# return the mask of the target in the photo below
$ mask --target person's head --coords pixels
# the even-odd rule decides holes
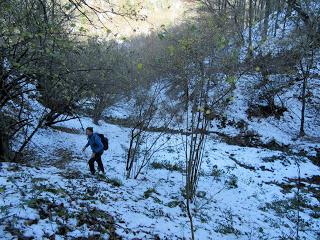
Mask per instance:
[[[86,135],[88,136],[92,136],[93,132],[93,128],[91,127],[87,127],[86,130]]]

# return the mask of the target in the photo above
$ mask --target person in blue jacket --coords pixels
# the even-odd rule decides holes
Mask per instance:
[[[90,146],[92,150],[92,154],[91,158],[88,163],[89,163],[90,170],[92,174],[95,174],[95,170],[94,163],[96,161],[98,165],[98,170],[102,171],[103,174],[104,172],[104,167],[101,158],[102,155],[104,150],[103,149],[103,144],[98,134],[93,132],[93,128],[91,127],[87,127],[86,130],[86,135],[88,136],[88,140],[87,144],[83,147],[82,151],[85,151],[86,148],[90,145]]]

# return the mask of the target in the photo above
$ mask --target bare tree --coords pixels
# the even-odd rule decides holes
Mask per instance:
[[[132,177],[136,179],[145,167],[149,164],[153,157],[157,152],[165,147],[165,143],[169,141],[170,137],[160,144],[158,143],[162,140],[165,133],[164,131],[156,132],[152,132],[152,128],[156,126],[161,129],[166,129],[170,124],[174,116],[169,116],[166,114],[164,106],[162,106],[161,101],[162,101],[161,96],[166,88],[167,87],[160,84],[154,86],[154,89],[149,96],[144,89],[140,99],[137,99],[131,118],[131,123],[133,126],[130,131],[130,140],[128,149],[126,166],[127,178]]]
[[[75,29],[75,23],[78,19],[79,15],[86,18],[94,26],[93,18],[103,15],[110,17],[117,15],[126,18],[140,19],[139,11],[132,7],[124,9],[108,1],[102,7],[96,7],[87,1],[69,0],[71,1],[40,0],[22,1],[12,0],[1,3],[0,42],[0,107],[2,131],[6,133],[1,141],[0,147],[4,150],[0,153],[1,158],[8,159],[8,147],[14,138],[22,136],[23,141],[17,148],[19,153],[26,147],[39,128],[52,125],[56,123],[77,117],[78,103],[88,91],[88,82],[84,81],[90,72],[106,71],[106,69],[85,68],[81,63],[70,60],[76,56],[80,56],[81,48],[78,38],[87,38],[85,31]],[[43,112],[34,117],[29,98],[36,98],[44,107]]]

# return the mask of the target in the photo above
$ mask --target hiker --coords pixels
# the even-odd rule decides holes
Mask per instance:
[[[82,151],[85,151],[86,148],[90,145],[90,146],[92,150],[92,154],[91,158],[88,163],[89,163],[90,170],[92,174],[95,174],[95,170],[94,163],[96,161],[98,165],[98,171],[102,171],[103,174],[104,172],[104,167],[101,158],[102,155],[104,150],[104,145],[102,142],[101,138],[98,134],[93,132],[93,128],[91,127],[87,127],[86,130],[86,134],[88,137],[88,143],[83,147]]]

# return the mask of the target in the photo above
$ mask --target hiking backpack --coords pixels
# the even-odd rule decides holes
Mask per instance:
[[[102,145],[103,143],[103,148],[104,150],[108,150],[109,146],[109,142],[107,137],[106,137],[102,134],[98,134],[98,135],[101,139]]]

